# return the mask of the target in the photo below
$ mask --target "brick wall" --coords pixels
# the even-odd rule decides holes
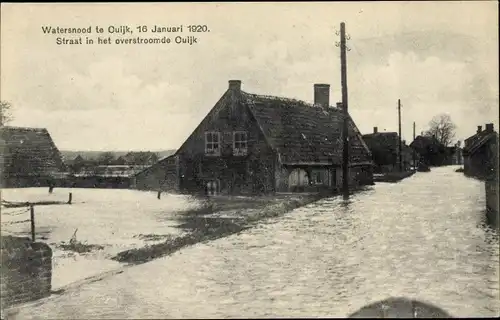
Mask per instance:
[[[1,304],[2,310],[12,305],[41,298],[50,294],[51,288],[52,266],[52,251],[50,247],[43,243],[33,242],[28,238],[5,236],[1,236]]]

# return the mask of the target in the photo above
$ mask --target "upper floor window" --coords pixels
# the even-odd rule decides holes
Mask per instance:
[[[220,133],[218,132],[206,132],[205,135],[205,152],[206,154],[215,155],[220,155],[220,150],[221,146],[220,139]]]
[[[246,155],[247,153],[247,133],[242,131],[235,131],[233,134],[233,155]]]

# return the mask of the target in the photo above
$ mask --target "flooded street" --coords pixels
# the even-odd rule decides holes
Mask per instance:
[[[260,223],[257,227],[232,236],[184,249],[168,257],[127,269],[123,273],[85,286],[73,292],[67,292],[38,306],[28,307],[20,311],[19,318],[191,318],[241,317],[343,317],[369,303],[392,296],[404,296],[430,302],[445,309],[454,316],[499,316],[499,241],[484,224],[484,184],[454,172],[456,167],[433,168],[431,173],[419,173],[397,184],[379,183],[369,190],[354,195],[346,206],[339,197],[322,200],[291,212],[285,216]]]

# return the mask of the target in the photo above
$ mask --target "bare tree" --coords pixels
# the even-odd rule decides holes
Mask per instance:
[[[0,101],[0,126],[3,126],[9,123],[13,118],[11,113],[12,105],[10,102],[6,101]]]
[[[450,146],[455,138],[455,132],[456,126],[453,122],[451,118],[448,114],[441,114],[434,117],[429,123],[429,130],[425,132],[425,136],[432,136],[436,138],[439,142],[445,146]]]

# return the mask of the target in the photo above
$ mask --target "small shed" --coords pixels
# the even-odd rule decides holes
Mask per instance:
[[[179,191],[179,183],[180,179],[179,172],[179,161],[178,156],[174,154],[165,158],[135,174],[132,188],[140,190],[151,190],[177,192]]]

